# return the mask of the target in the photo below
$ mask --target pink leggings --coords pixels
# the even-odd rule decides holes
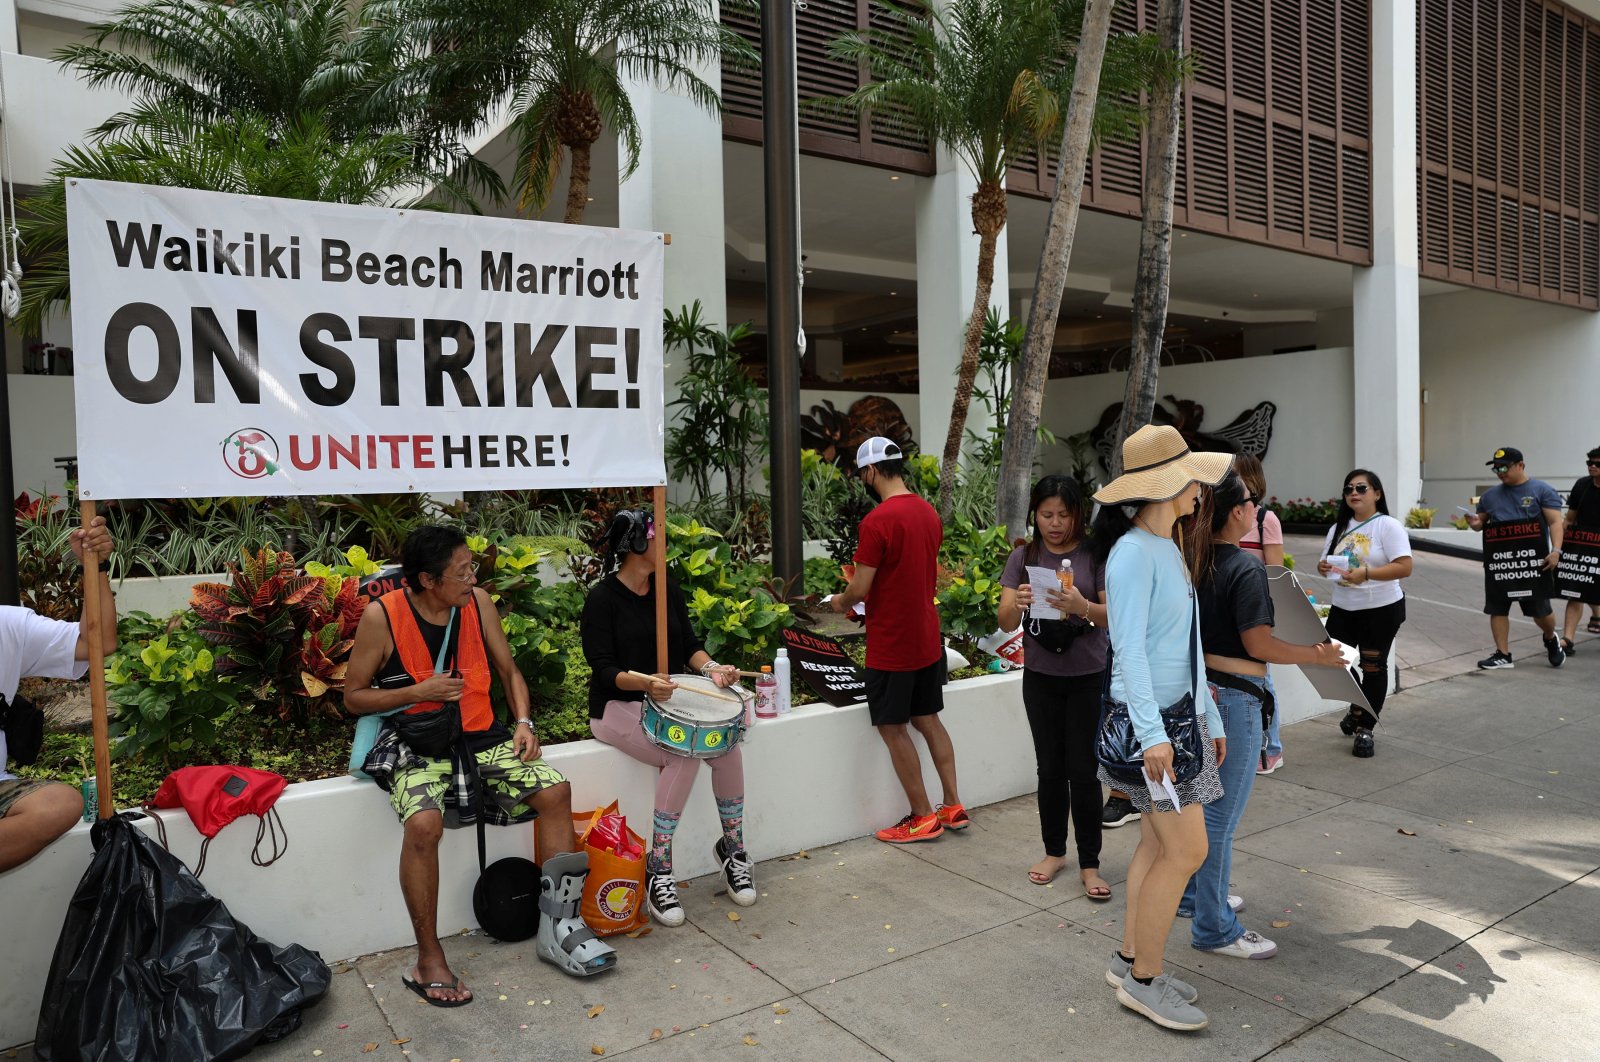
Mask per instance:
[[[597,739],[621,750],[637,761],[660,769],[655,796],[655,812],[677,816],[685,809],[701,760],[666,751],[648,740],[641,729],[641,702],[612,700],[606,703],[603,718],[590,720],[590,730]],[[713,792],[718,801],[743,800],[744,780],[741,749],[736,747],[724,755],[706,761],[711,769]]]

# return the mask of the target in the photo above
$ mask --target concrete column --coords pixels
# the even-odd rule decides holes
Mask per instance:
[[[1372,72],[1373,266],[1354,270],[1355,465],[1373,469],[1385,482],[1391,514],[1401,518],[1420,498],[1422,477],[1418,260],[1416,78],[1416,0],[1395,0],[1374,6],[1372,29]]]
[[[919,447],[924,453],[941,454],[948,429],[963,340],[975,294],[980,242],[971,221],[971,198],[977,182],[965,165],[940,148],[936,174],[929,178],[917,178],[916,227],[919,391]],[[999,307],[1002,320],[1009,316],[1009,268],[1006,233],[1002,230],[996,248],[995,279],[989,305]],[[981,433],[988,422],[981,402],[974,401],[967,419],[968,428]]]
[[[619,227],[669,232],[673,242],[665,250],[665,308],[672,313],[698,299],[704,306],[704,319],[718,328],[727,326],[722,134],[721,120],[683,96],[662,91],[649,82],[629,82],[629,93],[642,131],[639,168],[619,186]],[[716,66],[698,72],[713,87],[721,82]],[[666,376],[669,397],[678,374],[670,364]],[[619,166],[626,154],[619,146]]]

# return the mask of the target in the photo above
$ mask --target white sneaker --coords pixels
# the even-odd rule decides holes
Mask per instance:
[[[1246,931],[1243,935],[1225,947],[1214,949],[1205,949],[1209,954],[1247,959],[1267,959],[1277,955],[1277,945],[1253,931]]]
[[[1235,914],[1241,912],[1245,907],[1245,902],[1241,896],[1229,894],[1228,901],[1230,911]]]

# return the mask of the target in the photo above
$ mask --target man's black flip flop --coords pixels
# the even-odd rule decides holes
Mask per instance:
[[[470,996],[466,999],[452,1000],[438,999],[427,994],[429,990],[446,989],[453,991],[459,989],[459,978],[454,978],[451,983],[435,982],[426,984],[411,980],[408,976],[402,975],[402,984],[411,991],[417,994],[431,1006],[449,1008],[459,1007],[471,1003],[475,997]]]

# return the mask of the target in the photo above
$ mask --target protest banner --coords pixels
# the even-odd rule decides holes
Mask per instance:
[[[779,631],[783,646],[788,650],[793,667],[815,693],[831,705],[842,707],[854,704],[865,698],[865,675],[838,641],[801,628],[789,628]]]
[[[272,199],[72,179],[67,190],[80,490],[84,499],[323,494],[659,485],[665,483],[661,234],[431,212]]]
[[[1549,552],[1547,530],[1543,519],[1531,519],[1487,523],[1483,529],[1483,548],[1486,590],[1489,595],[1513,600],[1549,596],[1551,592],[1549,575],[1540,569]]]
[[[1562,552],[1555,577],[1555,589],[1558,596],[1588,604],[1600,604],[1600,529],[1570,527],[1565,530]]]

